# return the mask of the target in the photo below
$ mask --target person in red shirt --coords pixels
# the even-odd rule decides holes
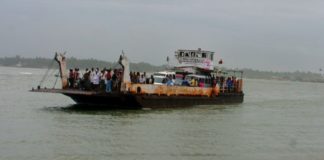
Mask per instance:
[[[112,79],[111,72],[110,68],[107,72],[106,77],[106,92],[109,93],[112,91]]]
[[[70,69],[69,72],[69,79],[68,77],[69,84],[69,88],[73,88],[74,86],[74,73],[73,69]]]

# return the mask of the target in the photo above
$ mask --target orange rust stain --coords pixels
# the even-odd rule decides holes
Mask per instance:
[[[239,80],[237,80],[237,92],[242,92],[243,86],[243,80],[241,79]]]
[[[194,96],[207,96],[209,97],[213,95],[218,95],[219,91],[219,87],[211,88],[192,87],[182,86],[170,86],[162,85],[142,84],[128,84],[127,87],[129,92],[135,94],[151,94],[164,95],[171,96],[175,95]]]

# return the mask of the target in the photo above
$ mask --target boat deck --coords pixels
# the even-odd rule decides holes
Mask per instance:
[[[36,92],[51,93],[69,94],[82,95],[95,95],[104,93],[104,92],[88,91],[81,90],[75,89],[51,89],[43,88],[41,89],[34,89],[30,90],[32,92]]]

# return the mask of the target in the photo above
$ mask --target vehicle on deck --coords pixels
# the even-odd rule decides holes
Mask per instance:
[[[166,80],[167,76],[172,75],[170,76],[175,76],[175,72],[167,71],[159,71],[161,72],[157,72],[153,73],[154,83],[155,84],[157,85],[161,85],[166,84]]]

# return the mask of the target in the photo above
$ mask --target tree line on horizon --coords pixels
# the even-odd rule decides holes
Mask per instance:
[[[0,66],[16,67],[33,68],[43,68],[47,69],[52,64],[54,59],[38,57],[34,58],[26,58],[18,56],[14,56],[16,57],[4,57],[0,58]],[[111,62],[90,58],[92,59],[78,59],[74,57],[68,57],[67,60],[67,68],[72,68],[70,69],[76,68],[83,69],[90,68],[88,69],[95,68],[101,68],[99,69],[105,68],[109,69],[110,68],[114,68],[120,66],[117,62]],[[154,71],[158,71],[165,70],[166,66],[165,65],[159,66],[152,65],[148,63],[142,62],[138,63],[130,63],[130,68],[135,71],[143,71],[147,72]],[[56,65],[55,62],[54,65]]]
[[[322,75],[318,73],[297,71],[293,72],[284,72],[262,71],[250,69],[243,69],[244,75],[245,78],[258,79],[266,79],[285,80],[307,82],[320,82],[324,83],[324,79]],[[50,64],[52,64],[53,59],[47,58],[38,57],[34,58],[26,58],[19,56],[15,56],[13,57],[4,57],[0,58],[0,66],[16,67],[37,68],[48,68]],[[93,67],[96,68],[114,68],[120,65],[116,62],[109,62],[101,60],[91,59],[78,59],[74,57],[69,57],[67,61],[68,68],[78,68],[82,69],[89,68],[89,69]],[[158,66],[143,62],[138,63],[130,63],[131,71],[142,72],[148,72],[161,71],[166,69],[166,65]]]

